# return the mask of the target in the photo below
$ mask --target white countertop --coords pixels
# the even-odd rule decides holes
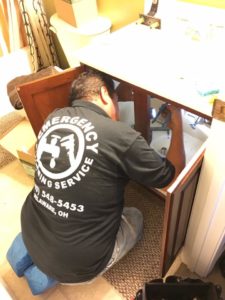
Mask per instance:
[[[222,83],[220,83],[221,78],[220,74],[224,68],[225,62],[221,60],[223,49],[206,41],[199,42],[183,37],[177,35],[173,35],[165,30],[150,30],[146,25],[139,25],[133,23],[104,37],[93,43],[78,50],[75,54],[80,62],[107,73],[119,79],[123,80],[169,100],[178,103],[182,106],[203,114],[207,116],[211,116],[212,109],[211,96],[201,96],[197,90],[197,85],[210,85],[221,88]]]

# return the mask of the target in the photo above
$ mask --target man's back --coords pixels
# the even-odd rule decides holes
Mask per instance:
[[[77,101],[77,106],[56,111],[47,119],[38,136],[37,151],[37,166],[34,189],[28,197],[22,212],[22,225],[24,241],[35,263],[46,273],[60,281],[67,282],[82,282],[90,279],[97,275],[106,265],[110,258],[114,247],[115,239],[120,223],[123,206],[123,196],[125,185],[128,180],[127,174],[123,171],[122,160],[123,155],[139,134],[122,123],[113,121],[99,108],[94,104],[84,101]]]

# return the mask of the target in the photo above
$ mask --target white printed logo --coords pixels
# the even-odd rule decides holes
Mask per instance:
[[[45,132],[41,138],[38,146],[37,153],[37,162],[43,174],[48,177],[52,179],[61,179],[70,176],[79,166],[82,160],[84,152],[85,146],[84,134],[81,129],[75,126],[68,124],[57,124]],[[63,150],[67,152],[68,160],[67,169],[63,170],[62,172],[56,173],[54,171],[56,167],[56,161],[60,156]],[[58,129],[64,129],[72,131],[67,136],[61,137],[53,133]],[[47,154],[50,155],[49,166],[42,163],[41,159],[43,154]],[[73,153],[75,148],[77,149],[77,153]],[[76,138],[77,142],[74,142]]]
[[[56,189],[66,189],[75,185],[81,181],[89,172],[94,161],[93,154],[98,155],[98,135],[91,122],[84,118],[77,116],[73,117],[67,116],[62,116],[60,117],[55,117],[47,121],[43,126],[38,136],[39,141],[37,149],[37,170],[36,175],[42,183],[50,188],[53,187]]]

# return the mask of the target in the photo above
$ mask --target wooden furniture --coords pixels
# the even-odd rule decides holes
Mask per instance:
[[[197,187],[199,177],[203,160],[206,147],[206,141],[186,166],[172,185],[168,189],[165,196],[165,204],[164,221],[161,258],[161,272],[164,276],[169,269],[183,245],[185,240],[188,224],[190,216]]]

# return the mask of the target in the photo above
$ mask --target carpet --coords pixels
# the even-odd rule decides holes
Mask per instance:
[[[16,159],[17,158],[6,149],[1,145],[1,139],[6,135],[18,124],[24,119],[24,117],[15,111],[16,112],[11,112],[1,117],[0,118],[0,168],[4,167],[6,165]]]
[[[5,166],[16,159],[17,158],[3,147],[0,144],[0,168],[4,167]]]
[[[0,139],[1,139],[8,133],[19,123],[24,119],[24,116],[20,115],[19,113],[15,111],[15,112],[13,111],[1,117],[0,118]]]
[[[125,299],[129,300],[136,295],[136,292],[143,287],[144,283],[156,278],[160,278],[160,264],[161,242],[163,227],[164,202],[154,194],[150,192],[146,189],[131,181],[126,190],[125,197],[125,205],[137,207],[143,213],[144,219],[144,232],[142,240],[122,259],[103,275],[124,297]]]

